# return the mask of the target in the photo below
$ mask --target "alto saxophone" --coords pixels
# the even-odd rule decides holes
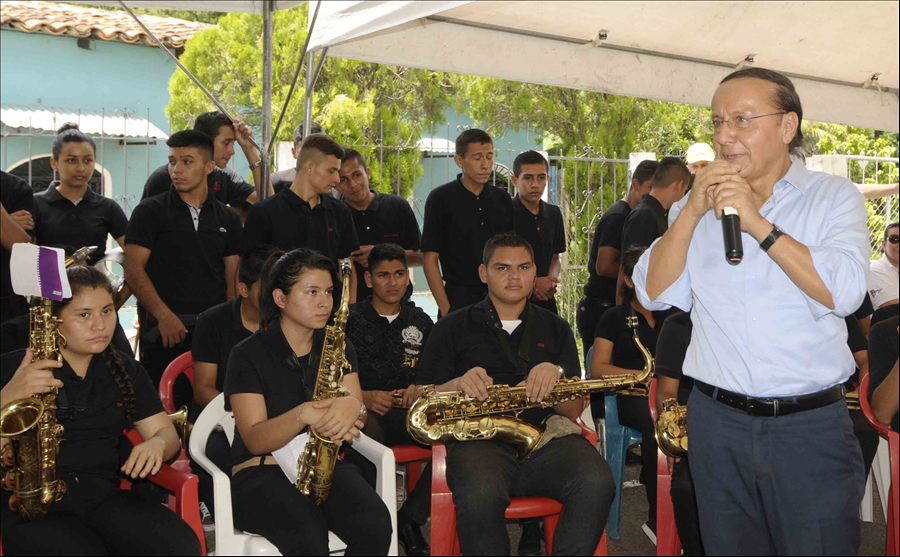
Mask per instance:
[[[50,512],[53,503],[61,499],[66,491],[66,484],[57,478],[57,459],[61,438],[65,429],[57,421],[56,414],[58,389],[54,387],[47,393],[9,402],[0,409],[0,437],[10,440],[2,452],[3,489],[14,492],[9,501],[10,508],[15,511],[27,522],[42,518]],[[53,315],[51,298],[39,298],[40,305],[30,309],[30,328],[29,347],[33,352],[33,361],[54,360],[62,361],[60,349],[66,347],[66,338],[57,330],[61,320]],[[84,262],[97,247],[87,247],[79,250],[64,262],[66,268]]]
[[[686,423],[687,407],[679,405],[676,399],[669,399],[663,402],[663,410],[659,415],[655,427],[654,434],[658,446],[663,453],[672,458],[682,458],[688,455],[688,440]]]
[[[349,260],[341,260],[341,272],[343,284],[341,305],[335,315],[334,324],[327,327],[312,401],[319,401],[347,396],[348,392],[341,384],[345,369],[349,371],[350,365],[346,358],[346,326],[349,315],[350,283],[351,268]],[[319,505],[323,505],[328,496],[338,455],[339,445],[310,431],[309,439],[298,461],[298,477],[295,487]]]
[[[484,401],[479,401],[461,392],[437,392],[432,384],[425,386],[422,396],[411,406],[407,418],[407,428],[412,440],[427,446],[437,442],[443,443],[485,440],[497,440],[512,445],[517,451],[519,458],[527,458],[540,442],[545,431],[518,418],[524,410],[536,408],[548,408],[598,392],[613,391],[625,393],[646,390],[654,374],[655,368],[654,359],[638,337],[636,328],[633,339],[645,362],[644,370],[636,373],[606,376],[601,379],[583,381],[579,378],[561,379],[542,402],[533,402],[528,399],[525,386],[494,385],[487,388],[488,396]]]

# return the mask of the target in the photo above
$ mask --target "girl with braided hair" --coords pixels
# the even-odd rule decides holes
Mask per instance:
[[[59,389],[57,419],[65,429],[57,462],[57,476],[67,484],[67,492],[43,519],[27,523],[8,507],[9,494],[4,492],[0,507],[3,552],[10,555],[70,554],[75,555],[146,554],[200,555],[200,542],[189,526],[174,513],[119,487],[122,474],[134,482],[157,473],[164,462],[178,454],[179,439],[144,368],[135,360],[119,352],[111,343],[117,320],[112,287],[103,273],[91,267],[81,266],[66,270],[73,297],[54,305],[54,314],[62,320],[58,330],[68,341],[60,351],[63,361],[34,361],[30,350],[12,352],[0,357],[0,404]],[[135,428],[145,441],[134,447],[123,465],[119,458],[119,448],[124,440],[124,430]]]

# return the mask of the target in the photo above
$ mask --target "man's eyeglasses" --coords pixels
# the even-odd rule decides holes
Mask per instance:
[[[781,115],[787,114],[785,111],[751,117],[736,116],[728,120],[711,119],[711,127],[713,134],[719,134],[726,124],[733,130],[745,130],[749,128],[753,120],[770,116]]]
[[[900,243],[900,235],[890,235],[887,239],[888,242],[895,245],[899,243]]]

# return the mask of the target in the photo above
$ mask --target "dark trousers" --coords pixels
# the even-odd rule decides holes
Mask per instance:
[[[865,487],[864,469],[861,452],[846,405],[843,401],[825,407],[776,418],[755,417],[721,404],[695,389],[690,397],[687,415],[691,469],[696,491],[704,547],[708,555],[856,555],[860,542],[859,508]]]
[[[390,446],[415,444],[410,437],[406,427],[406,409],[393,409],[384,416],[378,414],[374,412],[369,413],[367,423],[363,431],[368,436],[382,444]],[[425,466],[415,487],[411,492],[407,494],[407,498],[401,509],[415,523],[421,526],[426,523],[431,511],[431,465],[430,460]],[[376,480],[376,466],[354,451],[352,458],[349,451],[345,451],[345,458],[350,459],[352,463],[357,465],[368,482],[374,487]]]
[[[445,283],[445,289],[450,305],[450,312],[464,308],[482,301],[487,295],[487,289],[486,285],[474,286],[467,286],[450,283]]]
[[[279,466],[269,465],[248,468],[237,473],[232,480],[232,497],[235,528],[263,536],[278,548],[282,555],[328,555],[328,534],[331,530],[348,546],[345,555],[387,555],[390,546],[392,529],[390,513],[373,488],[368,485],[357,468],[351,464],[339,460],[335,468],[331,489],[327,501],[320,507],[293,487]]]
[[[865,474],[865,478],[868,478],[879,444],[880,437],[877,431],[869,424],[861,410],[851,410],[850,415],[853,425],[854,434],[858,441],[862,451]]]
[[[231,468],[231,447],[224,432],[213,431],[208,440],[206,450],[206,456],[221,470],[230,476]],[[199,500],[205,504],[213,519],[215,518],[214,503],[214,486],[212,477],[192,459],[190,463],[191,472],[198,477],[199,482],[198,491]]]
[[[670,492],[672,500],[675,520],[684,555],[701,557],[705,555],[702,543],[695,490],[690,468],[689,458],[685,457],[674,463]]]
[[[594,342],[597,325],[603,314],[609,309],[615,306],[614,301],[609,301],[594,297],[583,297],[579,303],[576,315],[576,327],[582,340],[584,356],[587,358],[588,350],[593,346]],[[584,368],[589,369],[589,363],[586,359]]]
[[[140,326],[140,339],[139,343],[140,361],[153,382],[154,386],[158,387],[162,376],[166,368],[175,358],[191,350],[194,328],[194,324],[185,324],[188,331],[184,341],[173,347],[164,348],[162,338],[158,333],[158,321],[148,312],[139,305],[138,314]],[[184,405],[190,408],[193,398],[193,390],[188,379],[182,375],[176,381],[173,393],[176,409]]]
[[[657,515],[657,444],[655,438],[655,427],[649,411],[648,401],[647,397],[618,395],[616,398],[619,416],[619,421],[621,425],[638,430],[642,436],[641,450],[642,460],[641,482],[645,485],[649,509],[648,519],[655,520]]]
[[[3,497],[2,520],[2,532],[3,550],[6,555],[82,555],[86,556],[109,555],[201,555],[200,543],[194,531],[172,511],[157,503],[145,500],[135,493],[118,489],[116,482],[86,475],[64,477],[69,489],[63,499],[54,504],[50,513],[42,519],[26,523],[6,505],[7,497]]]
[[[538,300],[536,297],[530,298],[530,302],[537,306],[547,310],[558,316],[558,308],[556,299],[553,297],[547,301]]]
[[[457,529],[462,552],[466,555],[510,555],[510,543],[505,526],[504,514],[513,496],[543,496],[559,501],[563,507],[554,538],[554,555],[592,555],[601,539],[616,490],[610,468],[592,445],[579,436],[572,435],[553,440],[524,460],[519,460],[511,445],[492,441],[478,441],[448,445],[447,478],[456,507]]]

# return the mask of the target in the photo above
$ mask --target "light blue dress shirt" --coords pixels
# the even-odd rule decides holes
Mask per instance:
[[[742,233],[744,256],[742,264],[733,267],[725,259],[722,226],[713,209],[703,216],[692,237],[683,274],[652,303],[647,296],[646,287],[650,254],[658,242],[641,257],[633,276],[638,297],[644,307],[657,312],[674,306],[692,312],[693,334],[684,364],[684,374],[711,385],[753,397],[788,397],[815,393],[845,382],[855,370],[855,362],[847,344],[847,330],[844,318],[858,310],[866,293],[870,252],[865,201],[857,187],[846,179],[808,170],[796,159],[787,173],[775,186],[772,197],[761,207],[760,214],[810,250],[814,266],[832,295],[835,307],[832,311],[805,294],[760,247],[754,236]],[[673,223],[687,201],[687,197],[672,208],[668,219]]]

